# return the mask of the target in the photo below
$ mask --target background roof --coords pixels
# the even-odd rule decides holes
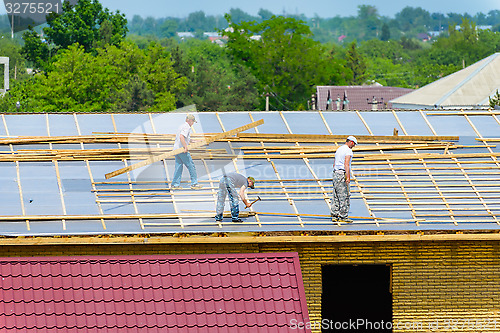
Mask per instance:
[[[153,233],[328,230],[332,231],[403,230],[468,230],[500,228],[500,174],[499,149],[496,145],[500,131],[498,112],[480,111],[427,113],[418,111],[377,112],[252,112],[198,113],[195,133],[220,133],[263,118],[264,124],[228,141],[214,142],[206,149],[192,152],[203,190],[189,190],[189,174],[184,171],[182,184],[186,190],[168,190],[174,167],[173,158],[106,180],[104,175],[151,155],[171,150],[173,135],[186,116],[180,113],[152,114],[35,114],[3,115],[0,130],[0,183],[1,233],[7,236],[125,234]],[[351,215],[356,221],[351,224],[331,223],[329,216],[333,154],[347,135],[356,135],[360,144],[356,148],[353,164],[355,179],[351,186]],[[223,171],[237,171],[257,179],[256,188],[248,192],[250,200],[262,197],[252,208],[253,214],[243,209],[245,223],[235,224],[226,219],[220,224],[213,220],[218,183]],[[395,128],[399,135],[393,138]],[[147,142],[142,133],[148,133]],[[78,136],[60,138],[55,136]]]
[[[496,53],[471,65],[459,71],[444,77],[417,90],[392,100],[392,104],[396,108],[416,109],[420,108],[449,107],[457,108],[461,106],[478,106],[489,105],[489,99],[500,87],[500,53]]]
[[[342,110],[342,103],[339,104],[339,108],[337,108],[337,99],[343,100],[345,94],[349,102],[347,110],[360,110],[358,111],[372,110],[391,109],[393,105],[389,102],[395,98],[409,93],[413,91],[413,89],[395,87],[373,86],[317,86],[317,93],[318,99],[317,104],[317,108],[322,111],[327,110],[333,111]],[[331,103],[328,106],[328,92],[330,92]]]
[[[253,331],[274,332],[289,328],[290,321],[309,322],[302,277],[297,253],[265,253],[257,254],[192,255],[186,256],[128,256],[11,258],[0,258],[0,329],[5,332],[30,330],[41,331],[73,332],[77,330],[125,332],[144,330],[151,332],[170,331],[183,332],[190,331],[247,332]],[[298,330],[305,333],[311,330]]]

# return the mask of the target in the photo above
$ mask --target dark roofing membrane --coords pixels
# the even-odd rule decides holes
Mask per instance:
[[[332,223],[329,216],[333,153],[326,154],[320,158],[282,158],[279,153],[270,153],[267,158],[243,158],[249,151],[241,148],[254,146],[275,147],[333,145],[316,143],[238,142],[218,142],[208,145],[209,149],[222,149],[235,158],[195,159],[198,176],[205,189],[197,191],[189,189],[189,173],[184,169],[182,186],[186,189],[173,191],[168,190],[175,163],[170,159],[106,180],[105,174],[127,166],[140,160],[76,160],[40,161],[3,161],[1,157],[16,152],[32,153],[68,149],[112,149],[143,148],[148,145],[106,143],[62,144],[0,145],[0,235],[19,236],[167,233],[253,232],[318,230],[322,231],[495,230],[500,229],[500,174],[496,154],[500,153],[495,141],[500,132],[500,123],[495,112],[473,111],[431,114],[422,111],[334,112],[307,111],[301,112],[252,112],[198,113],[194,131],[198,133],[220,133],[263,118],[265,124],[244,133],[257,133],[390,136],[397,130],[400,136],[459,136],[458,149],[383,150],[396,156],[391,160],[362,157],[366,154],[382,154],[381,150],[354,153],[353,170],[357,180],[351,184],[351,211],[355,223]],[[185,117],[184,113],[159,114],[5,114],[0,129],[0,136],[14,139],[20,136],[62,136],[93,135],[97,132],[175,134]],[[251,208],[257,215],[244,218],[244,223],[235,224],[226,218],[222,224],[214,223],[214,214],[218,181],[222,173],[236,170],[257,180],[255,190],[248,190],[249,199],[263,198]],[[434,158],[398,159],[397,154],[414,153],[443,154],[443,159]],[[170,150],[172,145],[158,145]],[[183,218],[170,218],[173,213]],[[248,212],[240,203],[240,211]]]

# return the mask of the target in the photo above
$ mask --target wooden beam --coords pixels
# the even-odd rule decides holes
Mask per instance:
[[[90,220],[98,220],[103,219],[108,220],[127,219],[168,219],[191,218],[206,218],[213,219],[214,214],[208,213],[162,213],[160,214],[122,214],[110,215],[106,214],[102,215],[98,214],[94,215],[19,215],[4,215],[0,216],[0,221],[4,222],[21,221],[27,220],[34,221],[47,221],[70,220],[74,221],[79,220],[83,221]],[[252,212],[240,212],[240,217],[245,217],[252,216]]]
[[[105,175],[106,179],[108,179],[116,176],[136,169],[162,160],[170,156],[173,156],[178,154],[184,152],[184,148],[179,148],[163,154],[156,156],[150,158],[121,169],[112,172]],[[200,142],[196,142],[188,145],[188,149],[197,148],[226,137],[234,135],[246,130],[256,127],[264,123],[263,118],[261,120],[248,124],[226,132],[224,132],[206,139]]]
[[[500,115],[500,112],[497,111],[495,112],[491,111],[469,112],[427,112],[426,114],[429,116],[460,116],[464,115],[473,116],[485,116]]]
[[[131,236],[114,237],[98,236],[72,236],[59,238],[53,237],[15,238],[6,238],[0,239],[0,245],[6,246],[11,245],[16,246],[59,245],[93,245],[98,244],[105,245],[142,244],[142,245],[153,244],[253,244],[314,243],[361,243],[384,242],[411,242],[438,241],[442,242],[449,241],[500,241],[500,234],[496,232],[490,232],[486,233],[474,233],[458,234],[454,233],[438,234],[401,234],[379,235],[351,235],[297,236],[292,234],[283,236],[269,236],[260,234],[258,237],[255,233],[238,234],[237,236],[219,237],[217,233],[212,236],[194,235],[188,235],[185,237],[176,237],[172,235],[162,236],[137,235]]]
[[[336,141],[343,142],[347,139],[345,135],[327,135],[305,134],[285,134],[239,133],[237,138],[244,139],[256,139],[262,141],[266,141],[269,139],[278,139],[293,142],[304,140],[316,140],[319,142],[332,142]],[[378,142],[382,140],[400,141],[404,142],[413,141],[458,141],[460,137],[456,136],[382,136],[360,135],[356,137],[360,143],[373,142]]]

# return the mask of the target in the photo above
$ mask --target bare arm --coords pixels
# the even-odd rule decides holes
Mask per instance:
[[[186,141],[186,139],[181,133],[180,137],[180,141],[182,145],[184,148],[184,152],[188,152],[188,145]]]
[[[349,184],[350,182],[351,175],[351,171],[350,167],[351,155],[350,157],[349,155],[345,157],[344,167],[345,173],[346,183]]]
[[[239,195],[244,203],[246,207],[247,208],[251,207],[250,203],[249,202],[246,198],[245,194],[246,186],[243,186],[240,188]]]

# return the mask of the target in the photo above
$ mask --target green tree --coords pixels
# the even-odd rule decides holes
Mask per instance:
[[[449,26],[449,37],[442,36],[433,43],[430,52],[438,61],[441,64],[452,64],[456,66],[461,66],[464,61],[466,66],[478,61],[496,52],[500,51],[500,33],[489,31],[491,30],[478,31],[474,22],[464,19],[459,29],[455,29],[455,25]]]
[[[230,15],[225,15],[232,29],[220,32],[228,38],[227,48],[236,62],[248,67],[259,80],[259,92],[264,93],[266,88],[268,92],[272,94],[272,103],[275,109],[296,109],[305,108],[306,101],[314,90],[314,86],[326,80],[330,67],[323,56],[324,51],[320,44],[312,39],[310,28],[304,22],[291,18],[273,16],[270,20],[266,20],[261,23],[251,22],[244,22],[237,24],[233,22]]]
[[[188,80],[187,89],[179,95],[178,107],[192,104],[196,104],[198,111],[254,110],[258,106],[260,97],[257,88],[258,81],[248,68],[238,64],[233,65],[225,49],[207,41],[192,40],[182,44],[182,50],[178,45],[172,47],[171,52],[176,72],[186,76]]]
[[[49,112],[66,111],[72,112],[157,110],[168,111],[176,108],[176,96],[186,87],[186,78],[179,76],[173,69],[169,53],[161,46],[154,44],[144,51],[129,43],[123,43],[118,46],[110,45],[98,50],[96,55],[85,52],[83,47],[76,43],[60,52],[50,71],[38,74],[25,85],[19,85],[9,92],[2,102],[10,109],[15,105],[15,99],[20,100],[24,110]]]
[[[500,105],[500,94],[498,90],[497,90],[494,96],[490,97],[489,100],[489,104],[491,108],[498,108]]]
[[[0,38],[0,51],[1,55],[9,58],[9,68],[10,80],[14,80],[14,78],[21,80],[27,77],[26,70],[26,60],[21,53],[21,46],[18,41],[6,38]]]
[[[390,32],[389,25],[388,27],[387,23],[384,23],[382,26],[382,30],[380,40],[384,41],[388,41],[390,38],[391,37]]]
[[[87,53],[102,36],[100,29],[104,22],[109,22],[109,44],[118,46],[125,37],[128,30],[125,15],[119,12],[111,13],[108,8],[104,8],[98,0],[79,0],[74,7],[67,1],[64,2],[63,7],[64,12],[61,14],[52,13],[47,18],[48,27],[43,29],[48,41],[61,48],[66,48],[76,43],[82,46]]]
[[[50,51],[49,47],[47,43],[43,42],[39,34],[34,30],[30,27],[23,35],[24,45],[21,50],[21,53],[27,60],[32,62],[36,68],[43,69],[47,67],[49,59]]]
[[[377,8],[375,6],[365,5],[359,5],[358,8],[357,26],[360,34],[360,38],[367,40],[368,39],[376,38],[378,33],[378,28],[380,25],[380,21]]]
[[[267,10],[261,8],[260,10],[259,8],[258,15],[260,16],[261,20],[262,21],[270,19],[274,15],[271,11]]]
[[[352,84],[359,85],[365,83],[366,77],[366,68],[367,68],[365,60],[363,56],[357,52],[357,44],[355,40],[348,45],[346,55],[346,67],[352,71],[353,75]]]
[[[160,28],[161,32],[161,37],[165,37],[170,38],[176,36],[176,32],[178,27],[178,25],[177,21],[168,19],[164,21]]]
[[[147,83],[140,79],[140,78],[137,74],[132,76],[125,86],[117,93],[116,108],[117,110],[138,111],[142,111],[154,103],[154,93],[147,85]]]
[[[431,16],[429,12],[425,10],[420,7],[415,8],[408,6],[395,15],[395,19],[398,23],[399,27],[401,28],[403,32],[408,32],[418,27],[425,26],[431,26]]]
[[[173,63],[167,50],[167,49],[158,44],[154,43],[145,51],[146,56],[144,64],[139,69],[139,74],[147,84],[148,87],[154,92],[155,96],[154,103],[151,107],[151,111],[167,111],[175,109],[176,101],[176,96],[187,86],[187,78],[178,76],[173,67]]]
[[[22,52],[28,60],[33,62],[38,68],[47,69],[47,64],[51,55],[55,55],[60,49],[65,49],[76,43],[83,47],[86,52],[92,51],[95,52],[94,48],[102,47],[107,44],[114,45],[119,45],[126,35],[127,31],[127,21],[124,15],[118,12],[113,14],[107,8],[103,8],[98,0],[79,0],[74,7],[67,0],[63,4],[63,14],[52,13],[47,16],[47,27],[43,28],[43,32],[45,36],[45,41],[43,41],[40,35],[32,29],[30,29],[22,35],[25,42]],[[53,47],[49,46],[50,43]]]
[[[231,8],[229,12],[229,14],[232,20],[232,22],[237,23],[248,22],[255,21],[259,21],[258,18],[251,15],[238,8]]]

